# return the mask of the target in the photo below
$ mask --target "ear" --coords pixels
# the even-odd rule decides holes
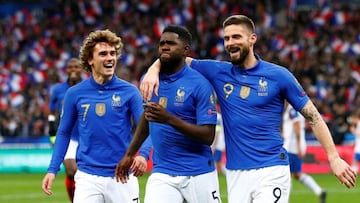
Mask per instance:
[[[187,56],[190,54],[190,46],[189,45],[185,45],[184,48],[184,55]]]
[[[92,58],[89,58],[87,61],[90,67],[91,66],[93,65],[93,61]]]
[[[255,33],[251,33],[253,34],[250,34],[249,41],[253,46],[256,42],[257,40],[257,35]]]

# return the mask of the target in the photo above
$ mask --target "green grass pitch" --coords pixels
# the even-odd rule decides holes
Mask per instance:
[[[15,173],[13,174],[0,174],[0,202],[7,203],[69,203],[65,189],[64,182],[64,174],[60,173],[57,177],[52,190],[54,194],[52,196],[48,196],[43,193],[41,189],[41,182],[44,174],[32,173],[27,173],[21,174]],[[360,203],[360,189],[358,185],[354,188],[348,189],[338,183],[337,179],[331,174],[312,174],[315,180],[328,191],[327,203]],[[292,191],[290,198],[290,203],[314,203],[318,202],[317,197],[309,190],[298,182],[294,181]],[[225,178],[223,175],[220,175],[220,185],[222,200],[223,203],[227,203],[227,198]],[[139,179],[141,189],[140,190],[141,200],[143,203],[144,189],[148,173]]]

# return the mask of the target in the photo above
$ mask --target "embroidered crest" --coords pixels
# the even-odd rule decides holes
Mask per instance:
[[[258,92],[258,96],[267,96],[268,94],[268,83],[265,78],[262,77],[259,81]]]
[[[112,109],[115,110],[119,110],[121,107],[121,97],[117,94],[116,93],[112,95]]]
[[[244,86],[242,86],[240,92],[240,97],[243,99],[247,98],[249,96],[250,92],[250,87]]]
[[[159,100],[159,104],[164,108],[168,107],[167,106],[167,102],[169,100],[165,97],[160,97]]]
[[[95,110],[96,108],[96,114],[99,116],[103,116],[105,114],[106,110],[106,105],[103,103],[97,103],[96,106]]]
[[[181,87],[177,90],[177,94],[175,98],[175,101],[179,103],[183,103],[184,102],[185,92],[183,87]]]

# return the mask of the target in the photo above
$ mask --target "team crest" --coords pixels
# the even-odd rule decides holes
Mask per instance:
[[[113,94],[112,97],[112,109],[115,110],[119,110],[121,107],[121,97],[117,94]]]
[[[183,103],[184,102],[185,92],[183,87],[180,87],[177,91],[176,98],[175,96],[175,101],[179,103]]]
[[[265,78],[262,77],[259,81],[258,92],[258,96],[267,96],[268,94],[268,83],[265,79]]]
[[[167,106],[167,102],[169,100],[165,97],[160,97],[159,100],[159,104],[164,108],[168,107]]]
[[[247,98],[249,96],[250,92],[250,87],[244,86],[242,86],[240,92],[240,97],[243,99]]]
[[[97,103],[96,106],[96,114],[99,116],[103,116],[104,115],[106,111],[106,107],[104,103]]]

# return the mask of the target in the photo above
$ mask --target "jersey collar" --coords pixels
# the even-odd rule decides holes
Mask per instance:
[[[90,84],[96,88],[97,89],[107,89],[112,86],[112,85],[116,79],[117,78],[116,75],[113,75],[112,79],[104,84],[99,84],[94,80],[93,76],[90,76]]]
[[[160,73],[160,80],[166,81],[167,80],[172,82],[175,81],[180,78],[185,74],[189,67],[185,62],[185,65],[177,72],[173,74],[169,75],[168,75],[164,73]]]

